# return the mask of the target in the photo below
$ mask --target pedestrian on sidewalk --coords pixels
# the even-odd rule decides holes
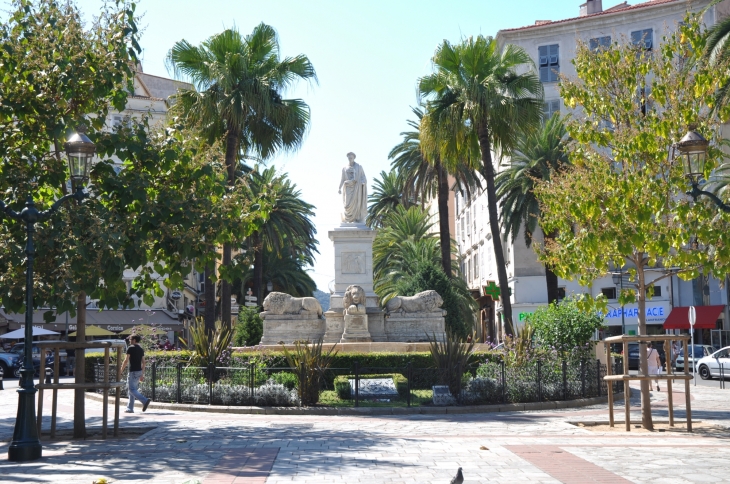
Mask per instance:
[[[648,341],[647,348],[648,372],[650,376],[655,376],[661,374],[661,360],[658,351],[652,347],[652,343]],[[659,381],[656,377],[654,380],[656,384],[657,391],[660,391]]]
[[[65,376],[70,376],[75,370],[75,349],[71,348],[67,348],[66,351],[67,356],[66,363],[66,371],[67,375]]]
[[[143,349],[139,344],[141,340],[141,335],[134,335],[130,336],[131,345],[127,349],[126,356],[121,368],[122,373],[129,363],[128,383],[129,403],[124,413],[134,413],[134,406],[135,398],[143,402],[142,412],[145,412],[149,405],[150,399],[142,395],[138,390],[139,381],[144,381],[145,358]]]

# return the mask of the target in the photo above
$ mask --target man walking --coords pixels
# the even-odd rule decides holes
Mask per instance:
[[[149,405],[150,399],[143,396],[138,390],[139,382],[144,380],[145,359],[144,355],[144,351],[139,344],[141,340],[141,336],[135,334],[130,337],[131,343],[127,350],[125,359],[120,369],[122,373],[129,362],[128,384],[129,402],[127,407],[124,413],[134,413],[134,408],[135,398],[143,402],[142,412],[145,412]]]

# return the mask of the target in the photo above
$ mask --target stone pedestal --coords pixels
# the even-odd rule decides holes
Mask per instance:
[[[264,316],[263,325],[263,336],[260,344],[265,345],[276,345],[283,341],[286,345],[298,340],[305,340],[315,343],[325,335],[325,320],[317,318],[316,315],[307,314],[303,315],[274,315],[268,314]]]
[[[372,339],[368,330],[368,316],[365,314],[346,314],[344,317],[344,329],[340,343],[365,342],[371,342]]]
[[[342,337],[344,330],[344,322],[343,311],[340,309],[339,311],[331,310],[324,313],[326,320],[325,331],[323,339],[323,343],[339,343]]]
[[[334,292],[330,297],[330,310],[343,309],[342,299],[347,288],[351,285],[358,285],[364,289],[366,297],[366,307],[378,308],[378,298],[373,289],[373,275],[372,244],[377,232],[364,225],[343,223],[340,227],[328,232],[329,239],[333,241],[335,256],[335,285]]]
[[[384,325],[385,336],[389,342],[427,342],[429,337],[433,338],[435,334],[436,340],[443,341],[445,333],[445,319],[442,311],[435,311],[426,313],[405,313],[401,314],[395,313],[385,318]]]

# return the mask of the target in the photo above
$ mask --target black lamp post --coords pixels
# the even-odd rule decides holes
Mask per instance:
[[[709,141],[696,131],[690,130],[674,147],[682,158],[683,167],[685,175],[689,180],[691,185],[691,190],[685,192],[696,201],[701,196],[705,196],[713,201],[717,207],[726,212],[730,212],[730,205],[723,203],[721,199],[711,192],[699,189],[700,180],[703,179]]]
[[[80,203],[89,195],[83,191],[83,185],[88,179],[89,163],[95,152],[95,146],[84,133],[74,133],[65,145],[72,184],[75,188],[75,192],[58,199],[47,211],[40,211],[36,208],[32,195],[28,196],[24,209],[17,213],[0,200],[0,210],[11,218],[25,223],[27,236],[25,252],[27,256],[26,281],[26,301],[24,358],[20,371],[21,379],[18,391],[19,397],[17,414],[13,437],[8,452],[8,459],[12,461],[31,461],[41,457],[42,451],[36,422],[35,405],[34,369],[32,360],[33,296],[33,264],[35,252],[33,237],[36,223],[46,220],[67,201],[72,199]]]
[[[618,290],[620,285],[621,295],[623,284],[622,286],[623,278],[623,271],[618,273],[612,273],[612,278],[614,285],[616,285]],[[621,315],[622,335],[626,334],[625,325],[624,305],[621,303],[621,309],[622,313]]]

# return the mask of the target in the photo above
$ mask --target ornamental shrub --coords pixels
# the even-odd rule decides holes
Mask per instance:
[[[558,304],[552,302],[550,305],[538,308],[535,312],[527,316],[527,320],[534,329],[534,339],[537,344],[556,350],[561,353],[570,353],[579,348],[585,348],[593,337],[596,331],[604,328],[602,317],[595,312],[587,312],[580,309],[576,300],[569,297]]]
[[[245,346],[255,346],[260,343],[263,333],[263,321],[258,312],[258,308],[252,307],[240,307],[237,321],[234,328],[233,345],[238,347]]]

